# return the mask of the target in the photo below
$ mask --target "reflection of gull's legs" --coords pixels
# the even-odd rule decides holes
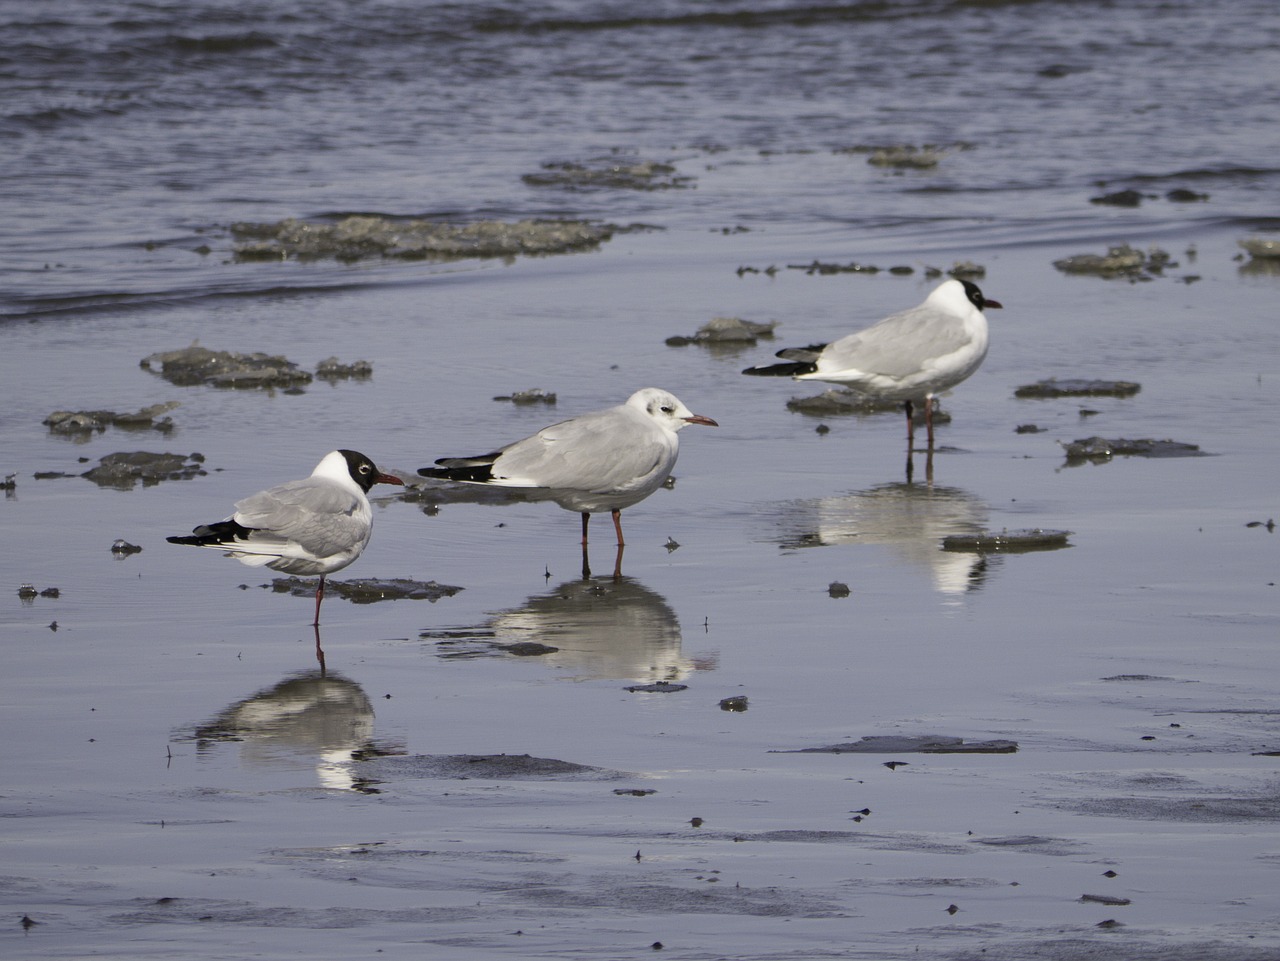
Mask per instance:
[[[934,480],[933,459],[933,447],[929,446],[926,451],[925,480],[927,486],[932,488]],[[907,454],[906,466],[905,471],[906,483],[910,485],[913,481],[914,466],[913,459],[913,451],[909,446]]]
[[[907,424],[908,454],[913,448],[914,427],[913,418],[914,409],[912,401],[908,399],[903,404],[906,415]]]
[[[618,544],[616,550],[615,563],[612,576],[615,581],[622,579],[622,572],[621,567],[625,544]],[[582,546],[582,579],[585,581],[591,579],[591,572],[589,562],[588,546],[584,543]]]

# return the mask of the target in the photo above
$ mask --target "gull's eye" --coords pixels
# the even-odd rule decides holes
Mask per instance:
[[[670,414],[674,413],[674,408],[670,406],[664,406],[660,408],[663,413]]]
[[[368,474],[372,471],[370,465],[366,464],[362,464],[359,469],[362,474]]]

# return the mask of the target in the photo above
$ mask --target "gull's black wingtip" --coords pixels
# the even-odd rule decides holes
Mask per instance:
[[[815,372],[817,368],[814,362],[791,362],[764,366],[751,367],[743,370],[743,374],[753,376],[793,376]]]
[[[165,539],[170,543],[188,546],[206,547],[227,545],[237,540],[246,541],[254,531],[232,520],[228,519],[211,524],[198,526],[191,535],[177,536],[170,536]]]
[[[471,463],[449,467],[429,467],[419,468],[416,472],[421,476],[436,479],[469,482],[486,482],[492,479],[492,464],[477,464]],[[441,461],[455,460],[446,458]]]

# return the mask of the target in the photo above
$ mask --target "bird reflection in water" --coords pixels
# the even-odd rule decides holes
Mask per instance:
[[[194,735],[202,750],[219,741],[235,741],[241,744],[241,759],[246,765],[276,767],[300,763],[315,767],[321,786],[343,790],[360,789],[360,780],[353,772],[353,753],[373,750],[374,712],[368,697],[358,683],[336,674],[310,671],[284,678],[281,682],[229,706],[212,720],[196,728]]]
[[[886,546],[911,567],[928,571],[936,591],[946,595],[958,595],[981,587],[992,559],[980,554],[943,551],[942,542],[947,535],[978,534],[985,530],[989,510],[985,502],[968,492],[950,487],[904,483],[889,483],[859,492],[787,505],[782,522],[786,527],[779,543],[786,549],[821,546],[871,544]]]
[[[438,638],[444,656],[479,656],[501,651],[517,652],[515,645],[537,645],[555,650],[541,652],[538,661],[565,670],[568,680],[625,679],[645,683],[674,682],[696,671],[714,668],[714,658],[691,658],[682,653],[682,634],[678,618],[665,599],[633,578],[619,577],[572,579],[543,594],[530,597],[521,607],[496,613],[485,625],[474,629],[452,629],[422,635],[425,639]]]

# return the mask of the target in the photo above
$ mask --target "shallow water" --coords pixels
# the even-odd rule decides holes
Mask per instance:
[[[3,23],[6,237],[0,313],[0,454],[6,585],[1,898],[13,921],[0,937],[24,957],[616,957],[755,958],[1275,957],[1277,715],[1275,711],[1277,413],[1275,271],[1237,246],[1271,227],[1276,180],[1268,80],[1275,75],[1277,20],[1268,5],[1098,4],[650,4],[642,18],[612,3],[547,3],[523,12],[474,5],[289,6],[127,4],[105,23],[94,5],[61,1]],[[597,518],[590,583],[581,581],[576,517],[547,504],[472,503],[377,488],[376,533],[367,554],[337,578],[410,578],[463,588],[436,601],[324,602],[320,677],[309,600],[271,591],[265,573],[164,543],[257,489],[307,472],[328,449],[351,447],[408,476],[435,458],[514,438],[654,383],[722,425],[684,431],[675,485],[623,514],[628,543],[617,584],[609,525]],[[785,404],[819,388],[740,376],[780,347],[832,337],[915,302],[958,260],[985,266],[993,349],[979,373],[948,396],[931,478],[921,453],[907,482],[901,414],[805,416]],[[549,217],[654,227],[615,234],[594,252],[511,259],[236,261],[232,222],[328,221],[348,212],[469,222]],[[138,362],[196,341],[212,349],[283,354],[309,371],[327,357],[372,362],[371,379],[312,383],[299,393],[172,386]],[[111,452],[136,450],[204,455],[204,476],[115,491],[77,477]],[[521,179],[556,163],[597,166],[610,156],[672,164],[685,187],[541,187]],[[1168,250],[1175,264],[1140,281],[1065,275],[1052,262],[1122,243]],[[53,410],[136,410],[173,399],[171,434],[110,428],[77,441],[42,425]],[[1014,754],[796,753],[884,734],[1017,741]],[[1093,436],[1195,443],[1208,456],[1067,463],[1063,444]],[[944,537],[1038,528],[1071,532],[1061,550],[985,555],[941,550]],[[720,315],[780,324],[775,340],[738,348],[665,345]],[[1051,377],[1136,381],[1132,397],[1017,399],[1015,388]],[[884,170],[842,147],[953,144],[933,170]],[[805,272],[813,261],[914,267],[908,275]],[[1125,186],[1153,196],[1132,209],[1088,202]],[[534,386],[557,393],[555,407],[492,400]],[[502,646],[532,642],[558,650],[523,657]],[[1175,186],[1208,194],[1195,204],[1166,199]],[[117,537],[144,550],[115,557]]]

